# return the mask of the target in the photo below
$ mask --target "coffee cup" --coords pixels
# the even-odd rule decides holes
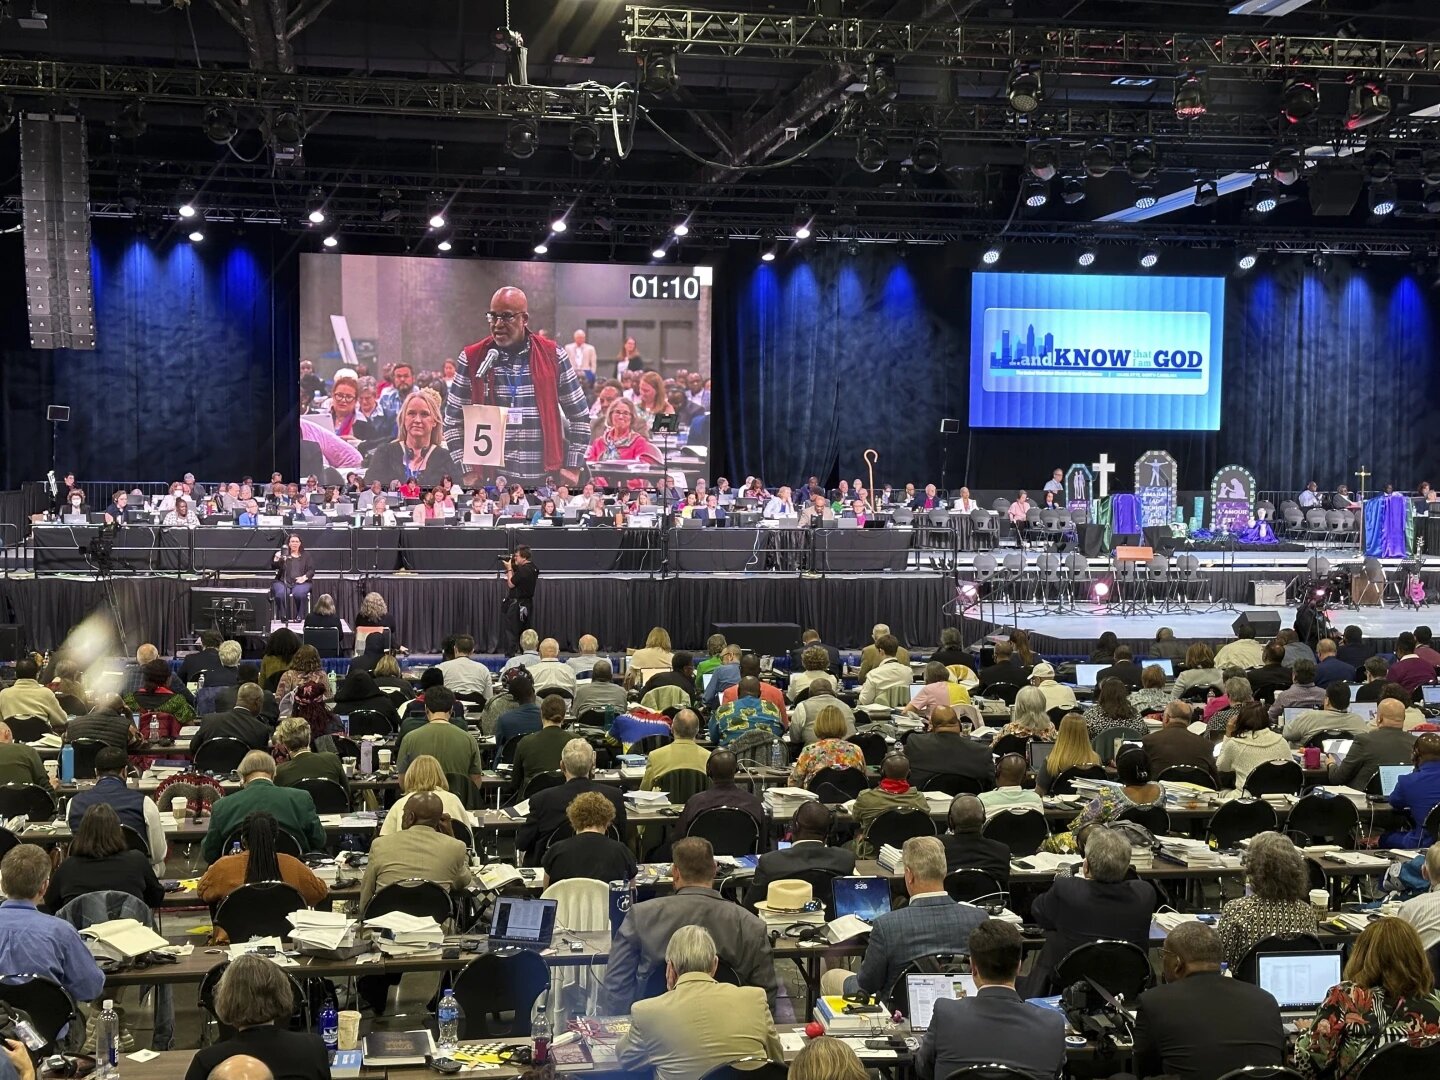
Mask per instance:
[[[1308,894],[1310,902],[1315,909],[1318,916],[1322,917],[1328,912],[1330,899],[1330,895],[1327,889],[1311,889]]]
[[[187,813],[188,803],[184,797],[176,797],[171,799],[170,806],[176,827],[183,825]]]
[[[338,1023],[338,1048],[343,1051],[356,1049],[359,1041],[359,1027],[361,1016],[360,1012],[355,1010],[340,1010],[337,1015]]]
[[[48,777],[53,780],[58,776],[59,764],[58,760],[44,760],[43,765]]]
[[[380,749],[377,754],[378,768],[385,769],[389,767],[392,759],[392,752],[388,749]]]
[[[345,773],[349,776],[353,776],[357,765],[357,758],[353,757],[346,757],[341,760]]]

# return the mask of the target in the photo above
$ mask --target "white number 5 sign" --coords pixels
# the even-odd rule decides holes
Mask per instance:
[[[502,468],[505,462],[505,433],[508,409],[490,405],[473,404],[464,406],[464,430],[462,463],[467,466],[484,466]]]

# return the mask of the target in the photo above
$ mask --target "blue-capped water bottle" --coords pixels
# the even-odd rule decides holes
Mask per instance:
[[[327,1053],[333,1053],[338,1050],[338,1012],[333,997],[327,997],[319,1015],[319,1023],[320,1031]]]

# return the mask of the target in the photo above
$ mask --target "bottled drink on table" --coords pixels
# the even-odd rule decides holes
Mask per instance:
[[[453,1054],[458,1047],[459,1031],[459,1006],[452,989],[447,985],[439,1002],[437,1010],[438,1026],[437,1049],[444,1055]]]
[[[96,1080],[118,1080],[119,1072],[119,1051],[120,1037],[118,1016],[112,999],[104,999],[103,1008],[96,1023],[95,1040],[96,1058],[92,1077]]]
[[[338,1048],[338,1012],[333,998],[327,998],[320,1014],[319,1023],[321,1034],[327,1053],[334,1053]]]

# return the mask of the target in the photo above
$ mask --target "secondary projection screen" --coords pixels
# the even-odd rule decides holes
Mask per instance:
[[[663,465],[686,488],[705,473],[711,396],[710,269],[398,256],[307,254],[301,256],[300,315],[302,467],[306,473],[326,471],[329,483],[351,471],[389,487],[412,476],[426,489],[446,474],[491,483],[502,475],[529,488],[541,482],[624,484],[632,473],[653,483]],[[468,421],[461,421],[462,404],[486,403],[504,409],[503,439],[491,429],[502,463],[480,468],[463,462]],[[509,320],[492,327],[487,317],[493,297],[504,287],[523,292],[524,330]],[[468,365],[470,374],[485,373],[473,384],[457,383],[457,369]],[[679,431],[665,433],[659,419],[674,412]]]
[[[973,274],[969,422],[972,427],[1161,430],[1218,430],[1220,419],[1224,278],[995,273]]]

